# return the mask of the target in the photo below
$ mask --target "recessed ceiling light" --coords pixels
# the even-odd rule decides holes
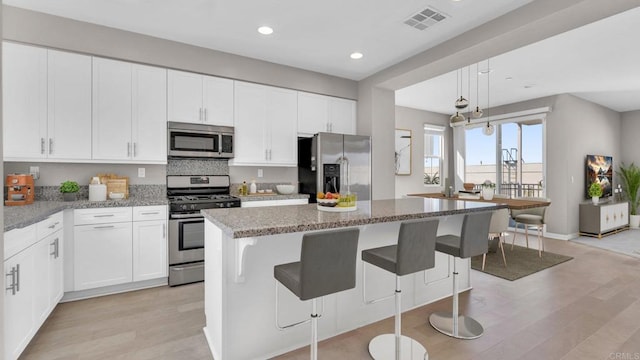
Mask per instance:
[[[261,34],[265,35],[269,35],[273,33],[273,29],[271,27],[267,26],[262,26],[258,28],[258,32]]]
[[[363,54],[359,52],[355,52],[351,54],[350,55],[351,59],[361,59],[363,56]]]

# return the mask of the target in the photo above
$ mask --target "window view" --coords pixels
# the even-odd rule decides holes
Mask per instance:
[[[526,196],[543,197],[543,125],[540,120],[516,123],[508,123],[497,125],[494,135],[490,136],[483,135],[481,128],[468,129],[465,133],[466,141],[466,149],[474,149],[473,152],[466,151],[465,181],[479,184],[488,179],[496,184],[498,193],[512,197]],[[496,166],[496,151],[498,155],[498,166]]]
[[[430,125],[424,125],[424,185],[440,185],[443,171],[443,156],[444,146],[443,142],[444,136],[444,128]]]

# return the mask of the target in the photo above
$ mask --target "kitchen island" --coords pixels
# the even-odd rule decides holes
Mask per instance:
[[[265,359],[307,345],[310,337],[309,324],[282,331],[277,330],[275,316],[275,281],[273,277],[273,265],[299,261],[303,233],[345,227],[360,227],[358,250],[393,244],[397,241],[397,235],[401,221],[422,218],[440,218],[438,234],[459,234],[463,215],[470,212],[489,211],[506,207],[506,205],[444,199],[407,198],[358,202],[357,210],[349,212],[319,212],[315,204],[275,207],[202,210],[205,217],[205,302],[206,326],[204,330],[214,359]],[[325,339],[392,316],[394,309],[392,302],[384,301],[370,305],[363,304],[362,263],[358,254],[356,288],[325,297],[322,317],[319,323],[319,339]],[[403,311],[420,306],[451,295],[451,257],[436,252],[436,267],[425,272],[404,276],[402,280],[403,294]],[[277,321],[282,325],[308,318],[310,311],[310,301],[302,302],[282,286],[278,285],[280,317]],[[389,295],[394,287],[395,276],[374,267],[367,267],[367,299]],[[470,265],[468,260],[458,261],[460,289],[470,289]]]

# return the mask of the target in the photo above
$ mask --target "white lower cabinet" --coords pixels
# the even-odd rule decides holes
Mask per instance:
[[[168,268],[167,251],[167,211],[166,206],[157,206],[155,207],[138,207],[134,208],[133,221],[133,281],[141,281],[154,279],[163,277],[167,277]]]
[[[74,211],[74,230],[73,291],[78,291],[167,277],[168,266],[167,255],[167,206],[151,206],[90,209],[79,209]]]
[[[5,345],[4,360],[17,359],[58,303],[62,296],[63,282],[63,261],[62,252],[63,234],[62,213],[58,213],[36,224],[31,225],[25,228],[13,230],[5,233],[5,255],[4,268],[5,302],[4,307]],[[23,244],[23,248],[18,248],[18,244]]]
[[[125,283],[132,281],[132,222],[124,222],[120,223],[101,223],[89,225],[74,226],[74,256],[75,260],[74,267],[74,287],[75,291]]]

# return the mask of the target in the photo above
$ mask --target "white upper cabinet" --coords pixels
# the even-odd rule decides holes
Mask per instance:
[[[355,134],[356,112],[356,101],[327,96],[303,92],[298,92],[298,133],[302,135],[312,135],[321,132],[328,132],[348,134]]]
[[[291,90],[235,81],[235,157],[230,161],[230,165],[289,166],[297,166],[297,93]]]
[[[213,125],[234,126],[234,87],[233,80],[180,71],[168,70],[168,120],[176,122],[197,123],[203,123]]]
[[[162,90],[166,89],[166,70],[119,61],[99,58],[93,58],[93,159],[121,162],[148,163],[166,163],[166,93]]]
[[[91,89],[92,61],[90,56],[76,54],[51,50],[48,50],[48,140],[46,145],[48,149],[47,153],[49,158],[60,159],[91,160]]]
[[[4,160],[63,160],[67,161],[91,159],[91,57],[87,56],[4,42],[3,47]]]

